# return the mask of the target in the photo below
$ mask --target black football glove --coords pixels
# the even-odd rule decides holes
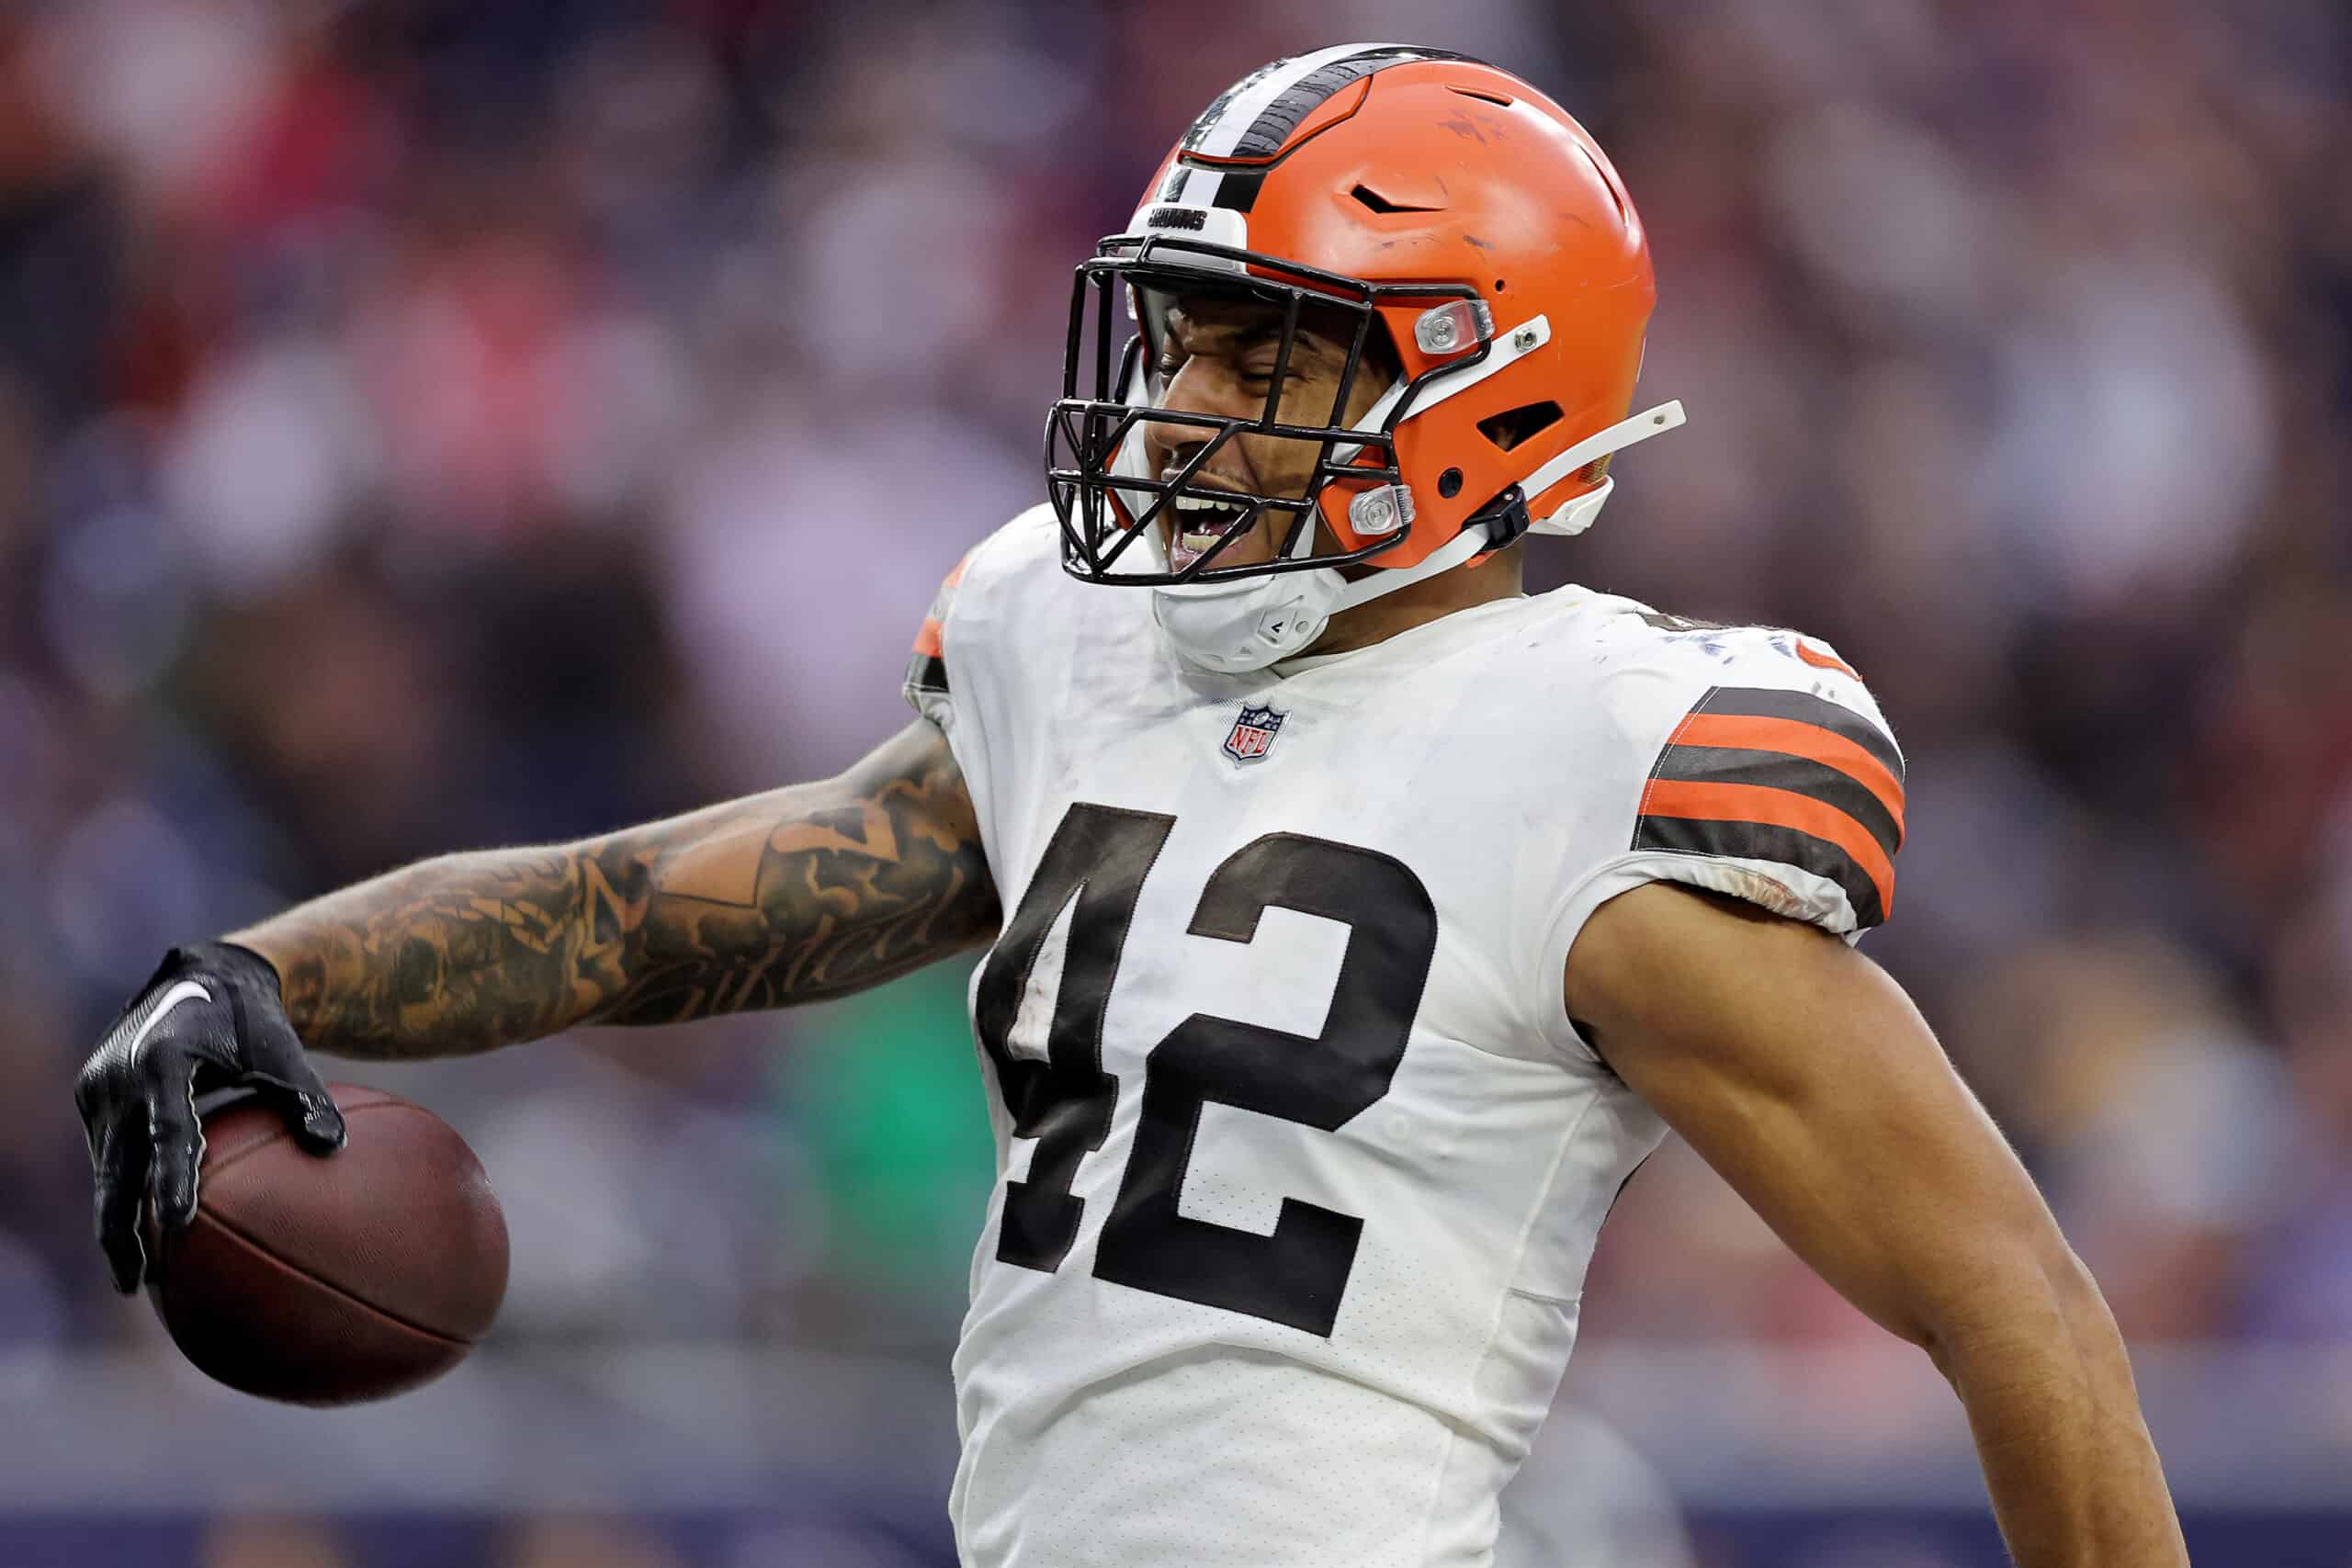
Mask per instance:
[[[195,1216],[203,1140],[195,1102],[198,1094],[230,1088],[254,1090],[287,1120],[301,1147],[322,1156],[344,1146],[344,1122],[285,1013],[277,974],[258,953],[232,944],[207,943],[173,949],[150,982],[119,1015],[79,1074],[74,1096],[86,1133],[96,1175],[96,1227],[119,1292],[136,1292],[147,1269],[140,1220],[152,1187],[155,1218],[164,1229],[183,1229]]]

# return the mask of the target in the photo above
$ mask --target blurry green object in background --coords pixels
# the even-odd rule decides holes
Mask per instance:
[[[873,991],[807,1013],[798,1044],[784,1057],[784,1088],[823,1195],[829,1224],[826,1269],[847,1284],[903,1301],[917,1322],[944,1312],[950,1329],[965,1303],[970,1255],[993,1181],[995,1154],[965,1005],[969,963],[934,966]]]

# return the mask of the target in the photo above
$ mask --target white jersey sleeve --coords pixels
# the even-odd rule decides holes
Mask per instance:
[[[1613,897],[1652,881],[1672,882],[1740,898],[1852,941],[1888,917],[1894,891],[1894,860],[1903,840],[1905,760],[1879,707],[1856,672],[1824,644],[1790,630],[1691,623],[1624,602],[1596,628],[1602,672],[1583,694],[1599,707],[1589,788],[1617,850],[1596,858],[1587,847],[1568,873],[1543,931],[1542,971],[1556,986],[1576,937],[1593,912]],[[1584,1057],[1590,1051],[1562,1014],[1552,1024],[1555,1045]]]
[[[971,592],[973,576],[987,575],[1009,536],[1035,531],[1037,509],[1032,509],[968,549],[944,579],[915,636],[902,693],[911,708],[943,732],[976,807],[985,810],[1001,772],[991,739],[1005,728],[1001,674],[1001,655],[994,646],[1003,640],[1001,593]]]
[[[990,863],[1001,879],[1011,874],[1004,857],[1010,850],[999,805],[1017,814],[1038,786],[1038,770],[1053,761],[1046,730],[1060,702],[1057,694],[1041,695],[1075,660],[1066,646],[1071,617],[1045,607],[1040,599],[1077,586],[1098,597],[1115,591],[1078,584],[1058,568],[1058,525],[1049,505],[1038,505],[1018,514],[972,547],[945,576],[916,635],[902,693],[911,708],[943,732],[978,817]]]

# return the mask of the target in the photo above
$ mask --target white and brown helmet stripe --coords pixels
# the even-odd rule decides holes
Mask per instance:
[[[1266,175],[1264,167],[1224,168],[1205,160],[1275,159],[1302,123],[1330,97],[1351,85],[1389,66],[1415,62],[1467,58],[1453,51],[1400,45],[1355,43],[1335,46],[1272,62],[1235,83],[1208,106],[1185,134],[1155,199],[1156,203],[1191,208],[1216,208],[1248,213]]]

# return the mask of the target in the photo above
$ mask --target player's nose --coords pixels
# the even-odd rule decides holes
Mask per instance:
[[[1182,471],[1209,443],[1210,434],[1185,427],[1160,426],[1155,429],[1145,444],[1151,471],[1157,477]]]
[[[1263,412],[1263,397],[1246,395],[1237,376],[1208,374],[1197,360],[1188,365],[1167,386],[1158,406],[1165,412],[1254,421]],[[1152,421],[1145,428],[1145,448],[1152,471],[1156,474],[1184,466],[1220,434],[1212,427]]]

